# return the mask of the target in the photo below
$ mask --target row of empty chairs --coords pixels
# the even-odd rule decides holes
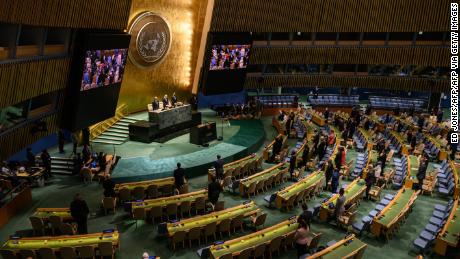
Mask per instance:
[[[308,97],[308,101],[314,106],[354,106],[359,105],[359,96],[355,95],[355,96],[333,95],[309,95]]]
[[[400,158],[393,158],[393,162],[395,169],[395,174],[393,178],[393,187],[394,189],[398,189],[402,187],[408,173],[408,165],[407,156],[403,156]]]
[[[458,183],[459,185],[458,181],[457,168],[453,164],[446,159],[439,166],[435,166],[440,171],[437,175],[438,185],[438,192],[441,194],[445,196],[450,196],[455,192],[456,186]]]
[[[177,194],[187,193],[188,189],[188,185],[187,183],[182,186],[180,190],[177,190],[173,184],[164,185],[160,188],[156,185],[150,185],[146,188],[143,186],[138,186],[131,190],[127,188],[121,188],[118,193],[120,203],[136,200],[153,199],[161,197],[166,197],[171,196]]]
[[[49,216],[49,224],[39,217],[31,216],[29,219],[31,223],[33,231],[35,236],[42,236],[46,235],[47,230],[51,230],[52,235],[60,234],[65,235],[74,235],[76,232],[76,224],[74,223],[63,222],[62,218],[58,216]]]
[[[386,194],[374,208],[373,210],[368,213],[368,215],[361,217],[361,221],[353,223],[352,227],[353,231],[354,232],[359,235],[360,235],[364,232],[368,232],[370,231],[370,227],[374,218],[375,217],[376,217],[378,213],[384,209],[384,207],[388,205],[394,197],[394,195],[390,194]]]
[[[423,99],[407,98],[391,97],[375,96],[371,96],[370,95],[369,100],[371,107],[375,108],[386,109],[393,109],[397,108],[404,109],[412,109],[412,108],[417,111],[422,110],[423,110],[427,103],[427,101]]]
[[[282,94],[280,95],[259,95],[258,97],[260,101],[263,104],[264,108],[286,108],[297,107],[298,103],[298,95],[286,94]]]
[[[360,153],[358,153],[354,169],[350,176],[354,179],[354,178],[361,177],[363,173],[364,169],[365,169],[369,162],[370,156],[369,158],[369,153],[366,149],[364,152]]]

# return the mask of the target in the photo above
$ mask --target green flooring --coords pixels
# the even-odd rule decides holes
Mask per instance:
[[[195,245],[191,248],[179,249],[174,252],[170,249],[165,238],[157,236],[157,226],[139,221],[137,229],[135,223],[122,208],[118,208],[115,214],[104,215],[101,209],[101,200],[103,191],[102,186],[97,183],[83,184],[78,177],[56,176],[44,187],[33,189],[33,201],[31,205],[24,209],[5,226],[0,231],[0,241],[4,242],[10,235],[17,234],[28,236],[32,235],[31,227],[28,217],[39,207],[68,207],[74,194],[78,192],[82,193],[84,198],[87,202],[91,212],[88,224],[90,232],[96,232],[115,227],[119,229],[121,236],[121,247],[115,258],[140,258],[143,252],[147,251],[151,255],[156,255],[162,258],[197,258],[196,250],[204,246],[203,241],[201,246]],[[415,203],[414,209],[393,239],[386,243],[373,237],[369,234],[359,238],[368,245],[363,258],[390,258],[394,259],[407,258],[412,258],[416,256],[412,243],[417,237],[428,222],[433,210],[434,204],[439,203],[445,204],[446,200],[435,195],[431,196],[420,196]],[[258,207],[268,214],[265,226],[270,226],[287,219],[293,214],[300,214],[301,208],[296,208],[290,212],[284,212],[277,209],[270,209],[265,207],[266,203],[262,197],[291,184],[288,182],[271,190],[267,193],[263,193],[253,198]],[[311,226],[312,232],[322,232],[321,246],[332,240],[339,240],[346,235],[346,231],[327,223],[320,223],[316,221]],[[232,207],[243,203],[246,199],[234,194],[226,192],[220,198],[225,201],[225,207]],[[366,215],[375,207],[376,202],[362,201],[358,207],[357,221]],[[190,179],[190,187],[191,191],[207,187],[207,176],[203,175]],[[269,143],[277,134],[271,126],[271,118],[265,118],[262,120],[266,133],[265,144]],[[330,192],[325,192],[307,203],[311,207],[329,197]],[[290,250],[275,258],[295,258],[296,250]],[[353,149],[347,152],[347,161],[356,158],[356,153]],[[234,238],[244,234],[253,233],[252,229],[248,229],[243,232],[238,232],[231,237]],[[383,195],[390,193],[395,194],[396,190],[384,189]],[[289,140],[289,146],[295,145],[296,140]],[[426,258],[438,258],[437,256],[429,254]],[[265,169],[271,165],[263,164]],[[349,183],[343,180],[340,184]]]

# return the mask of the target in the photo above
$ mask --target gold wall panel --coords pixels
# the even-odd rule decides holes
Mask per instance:
[[[0,87],[1,91],[0,98],[0,107],[4,107],[9,105],[16,104],[34,97],[66,88],[70,71],[71,58],[61,58],[59,59],[54,59],[13,63],[4,64],[0,64]]]
[[[250,89],[277,87],[312,87],[316,86],[321,87],[348,87],[371,88],[394,90],[417,91],[429,91],[434,92],[449,91],[450,87],[450,80],[418,78],[398,77],[374,76],[344,76],[322,75],[263,75],[264,79],[262,83],[258,82],[260,75],[254,76],[248,75],[245,82],[245,88]]]
[[[442,66],[446,67],[450,66],[450,51],[449,47],[372,47],[279,47],[259,47],[255,46],[252,50],[251,57],[251,64],[388,64],[411,65]]]
[[[450,22],[450,0],[323,0],[216,0],[211,27],[211,31],[216,32],[314,32],[383,32],[448,31]]]
[[[120,30],[124,29],[128,21],[129,9],[131,5],[131,0],[0,0],[0,22],[52,27],[83,28],[115,29]]]
[[[150,103],[153,97],[157,95],[160,99],[164,94],[172,95],[174,91],[180,100],[188,100],[191,94],[193,77],[202,31],[206,10],[207,0],[132,0],[131,12],[129,18],[130,22],[138,13],[145,11],[150,11],[158,14],[164,18],[170,25],[171,37],[172,40],[169,52],[160,63],[148,70],[140,69],[128,60],[119,97],[119,105],[124,103],[128,105],[129,112],[133,112],[145,110],[147,103]]]
[[[44,118],[41,121],[45,121],[47,125],[47,132],[40,132],[35,134],[31,134],[30,130],[33,125],[32,122],[26,125],[18,128],[8,134],[2,135],[0,138],[0,147],[1,145],[0,154],[0,158],[3,161],[20,150],[32,144],[38,140],[44,137],[57,132],[59,128],[59,117],[57,113]]]

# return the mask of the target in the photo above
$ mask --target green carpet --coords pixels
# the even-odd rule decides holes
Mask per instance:
[[[200,248],[197,244],[193,248],[179,249],[175,252],[169,250],[166,239],[157,236],[157,227],[140,221],[137,230],[133,220],[120,208],[113,214],[105,216],[100,208],[102,195],[102,187],[96,183],[85,185],[77,177],[55,176],[47,186],[33,189],[33,204],[23,210],[4,227],[0,231],[0,241],[5,241],[8,236],[16,233],[24,235],[31,235],[31,228],[28,218],[37,207],[68,207],[74,194],[78,191],[82,193],[90,208],[91,214],[89,221],[89,232],[96,232],[110,228],[117,227],[121,233],[121,248],[117,253],[116,258],[140,258],[143,252],[147,251],[150,255],[156,255],[162,258],[197,258],[195,251]],[[412,244],[429,220],[435,203],[446,203],[446,201],[435,194],[431,196],[419,196],[412,212],[395,237],[387,243],[368,235],[359,238],[368,245],[363,258],[390,258],[394,259],[407,258],[414,258],[416,254]],[[265,226],[270,226],[301,212],[300,208],[296,208],[289,213],[274,209],[267,209],[263,197],[278,190],[283,187],[292,184],[288,182],[271,190],[267,193],[263,193],[252,199],[268,216]],[[319,245],[323,245],[331,240],[339,240],[345,236],[346,232],[330,224],[313,222],[311,228],[313,232],[319,232],[323,234]],[[226,208],[240,204],[246,200],[237,195],[226,192],[220,198],[225,201]],[[207,186],[207,176],[203,175],[189,179],[191,190],[203,189]],[[366,215],[375,207],[376,202],[362,201],[358,209],[357,221]],[[265,118],[261,121],[266,131],[265,144],[269,143],[276,134],[275,130],[271,126],[270,118]],[[329,192],[324,192],[320,195],[307,203],[311,207],[328,197]],[[275,258],[295,258],[296,250],[290,250]],[[347,160],[355,159],[357,153],[349,150]],[[253,232],[249,229],[244,232],[235,234],[232,238]],[[396,190],[384,190],[384,194],[396,192]],[[297,141],[289,139],[289,144],[292,145]],[[426,258],[439,258],[436,256],[430,255]],[[266,169],[270,164],[263,164]],[[340,184],[347,183],[343,180]]]

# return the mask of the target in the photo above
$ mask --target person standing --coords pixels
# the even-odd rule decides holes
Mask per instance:
[[[163,109],[167,109],[167,107],[169,103],[168,96],[166,95],[165,94],[162,100],[163,105]]]
[[[88,145],[85,144],[83,147],[82,152],[83,164],[87,163],[91,157],[91,152]]]
[[[220,180],[223,179],[224,171],[224,161],[222,160],[220,155],[217,155],[217,159],[218,160],[214,161],[213,165],[215,169],[215,173],[216,179]]]
[[[83,199],[80,193],[77,193],[74,198],[70,205],[70,211],[72,216],[74,220],[77,224],[78,233],[81,234],[86,234],[88,233],[87,224],[87,220],[89,212],[89,209],[86,202]]]
[[[175,94],[175,92],[174,92],[171,98],[171,104],[174,108],[175,107],[177,102],[177,98]]]
[[[175,184],[176,187],[179,191],[181,188],[185,183],[185,170],[181,167],[181,163],[177,163],[177,167],[174,171],[173,176],[174,174]]]
[[[302,166],[306,166],[307,165],[310,151],[310,147],[309,147],[308,143],[306,143],[302,153]]]
[[[40,156],[43,164],[43,166],[45,169],[45,180],[47,180],[51,175],[51,157],[49,153],[48,154],[47,149],[43,149],[43,150]]]
[[[421,189],[423,184],[423,180],[425,179],[427,168],[426,158],[422,156],[420,160],[420,163],[418,171],[416,177],[418,181],[418,189]]]
[[[336,141],[336,138],[334,130],[331,130],[328,136],[328,140],[327,142],[329,143],[326,143],[330,146],[334,145]]]
[[[307,254],[307,246],[311,239],[310,234],[310,225],[307,218],[307,220],[306,221],[303,217],[298,219],[298,222],[299,226],[295,233],[294,237],[297,253],[297,257],[299,258],[304,255]]]
[[[329,159],[325,172],[326,181],[325,186],[326,184],[325,188],[327,191],[329,181],[331,180],[333,173],[334,170],[332,161],[330,160]]]
[[[331,181],[332,193],[336,193],[339,185],[340,176],[339,169],[336,167],[335,166],[332,175]]]
[[[296,155],[296,151],[292,149],[290,158],[289,163],[289,171],[291,179],[292,180],[294,180],[294,173],[296,166],[297,159]]]
[[[338,221],[338,219],[342,216],[345,211],[345,208],[346,198],[344,195],[344,188],[341,188],[339,191],[339,197],[336,202],[335,210],[334,212],[336,220]]]
[[[76,155],[77,154],[78,140],[78,134],[75,132],[71,134],[72,141],[73,145],[73,150],[72,152],[74,153],[71,153]]]
[[[281,151],[283,143],[282,142],[282,138],[283,137],[279,136],[275,139],[275,141],[272,148],[272,155],[270,160],[273,161],[275,160],[275,158]]]
[[[116,194],[114,190],[115,184],[112,179],[108,176],[105,176],[105,178],[103,182],[104,193],[104,197],[116,197]]]
[[[375,173],[370,170],[367,174],[365,179],[366,187],[366,200],[369,200],[369,193],[371,189],[375,182]]]
[[[326,152],[327,146],[325,139],[322,136],[319,144],[318,147],[318,158],[320,162],[324,157]]]
[[[160,106],[159,103],[160,105],[158,98],[157,99],[156,95],[152,101],[151,106],[152,104],[152,109],[153,111],[158,110]]]
[[[218,201],[219,197],[220,194],[222,190],[222,186],[216,181],[216,177],[212,176],[211,179],[211,183],[209,183],[208,188],[208,200],[215,206]]]

